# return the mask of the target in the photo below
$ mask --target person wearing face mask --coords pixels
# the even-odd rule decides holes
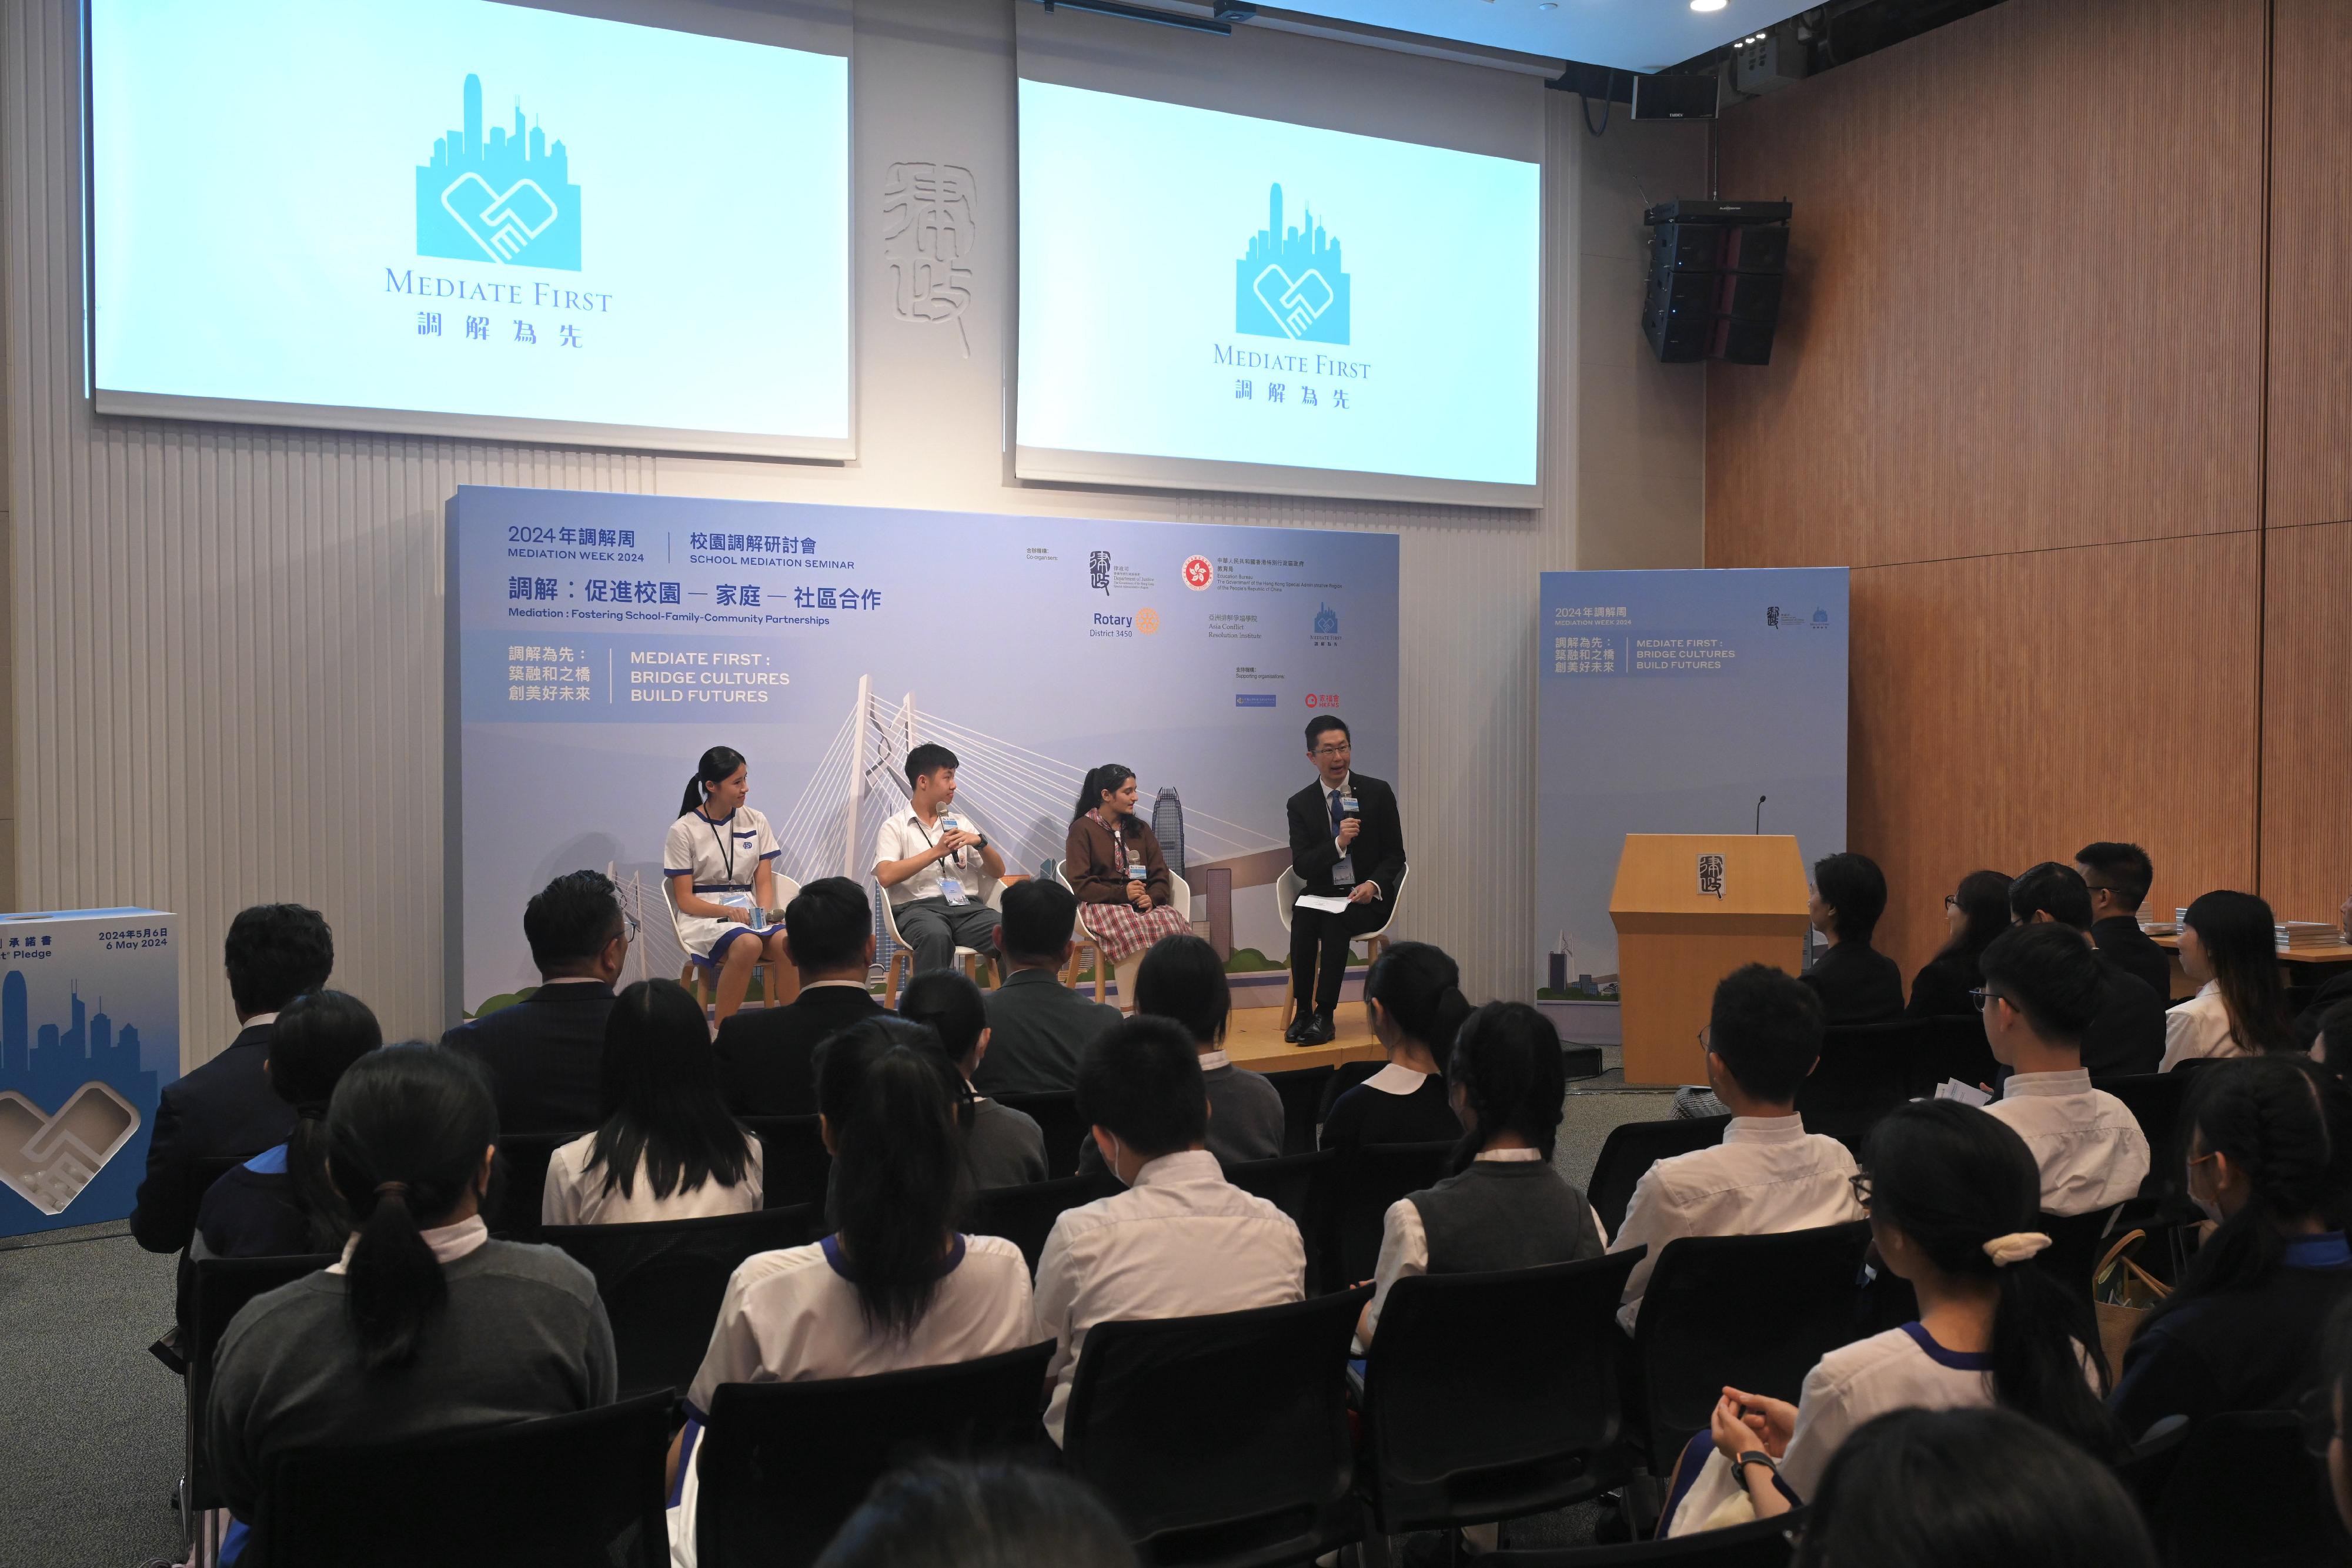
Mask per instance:
[[[2198,1250],[2177,1290],[2145,1320],[2127,1352],[2111,1403],[2127,1435],[2136,1437],[2167,1416],[2291,1408],[2316,1382],[2319,1333],[2330,1312],[2352,1291],[2352,1257],[2343,1228],[2346,1204],[2352,1197],[2352,1099],[2341,1081],[2298,1056],[2273,1056],[2219,1064],[2200,1073],[2185,1108],[2188,1193],[2217,1227]]]
[[[1061,1444],[1068,1396],[1088,1329],[1104,1321],[1206,1315],[1282,1304],[1304,1299],[1305,1249],[1297,1226],[1275,1205],[1229,1184],[1205,1145],[1209,1109],[1195,1043],[1186,1028],[1168,1019],[1141,1014],[1120,1023],[1088,1046],[1080,1065],[1076,1099],[1106,1166],[1129,1190],[1066,1211],[1057,1218],[1039,1258],[1034,1291],[1035,1338],[1055,1340],[1045,1426],[1056,1445]]]

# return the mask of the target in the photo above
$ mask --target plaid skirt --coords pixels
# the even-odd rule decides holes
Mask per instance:
[[[1088,904],[1079,907],[1080,923],[1102,950],[1106,960],[1113,965],[1147,949],[1165,936],[1190,934],[1192,925],[1184,913],[1171,905],[1160,905],[1141,913],[1129,904]]]

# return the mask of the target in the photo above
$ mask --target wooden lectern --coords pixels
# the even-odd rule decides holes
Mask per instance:
[[[1800,973],[1808,925],[1809,886],[1795,837],[1788,835],[1630,834],[1622,852],[1609,910],[1619,938],[1619,985],[1625,1082],[1629,1084],[1703,1083],[1706,1071],[1697,1036],[1708,1020],[1713,989],[1722,976],[1752,960]]]

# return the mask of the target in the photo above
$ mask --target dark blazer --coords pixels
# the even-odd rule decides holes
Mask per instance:
[[[1866,946],[1853,941],[1842,941],[1825,950],[1801,979],[1813,988],[1823,1005],[1827,1025],[1867,1024],[1896,1020],[1903,1016],[1905,1005],[1902,977],[1895,961]]]
[[[2112,916],[2096,921],[2091,927],[2091,935],[2103,961],[2145,984],[2161,1001],[2168,998],[2171,985],[2170,956],[2139,928],[2137,919],[2131,916]]]
[[[2320,1031],[2322,1018],[2337,1003],[2352,999],[2352,971],[2331,977],[2322,985],[2312,1003],[2293,1019],[2296,1038],[2301,1048],[2308,1051]],[[2344,1051],[2344,1042],[2331,1041],[2331,1063],[2345,1059],[2336,1053]]]
[[[1010,974],[1001,988],[986,995],[986,1015],[992,1037],[972,1081],[976,1092],[988,1096],[1070,1092],[1075,1088],[1078,1061],[1086,1048],[1121,1019],[1118,1009],[1096,1003],[1062,984],[1056,972],[1041,969],[1019,969]]]
[[[1914,1019],[1938,1016],[1970,1016],[1977,1011],[1969,992],[1982,986],[1981,969],[1974,954],[1938,954],[1921,968],[1914,978],[1906,1016]]]
[[[816,1046],[835,1032],[886,1011],[862,985],[817,985],[783,1008],[739,1010],[720,1027],[716,1042],[722,1091],[730,1109],[742,1115],[807,1115],[817,1112],[813,1061]]]
[[[612,988],[601,983],[568,981],[539,988],[529,998],[448,1030],[441,1043],[476,1057],[492,1075],[499,1129],[509,1133],[585,1132],[602,1121],[601,1066],[606,1024],[616,999]]]
[[[192,1185],[194,1162],[202,1158],[253,1155],[287,1140],[294,1123],[294,1109],[273,1092],[263,1070],[274,1029],[267,1024],[245,1028],[226,1050],[162,1091],[144,1175],[129,1220],[133,1238],[147,1250],[170,1253],[186,1246],[194,1231],[196,1209]]]
[[[1381,901],[1392,899],[1408,864],[1395,796],[1388,783],[1357,773],[1350,777],[1349,788],[1358,801],[1361,825],[1349,852],[1357,881],[1377,883]],[[1331,873],[1339,858],[1331,824],[1328,793],[1319,778],[1288,800],[1286,807],[1292,868],[1305,883],[1304,893],[1329,896],[1340,891],[1334,886]]]
[[[1063,873],[1081,904],[1127,904],[1127,866],[1116,861],[1117,840],[1087,813],[1072,822],[1066,838]],[[1172,903],[1172,887],[1162,851],[1148,824],[1132,816],[1120,825],[1128,857],[1146,865],[1146,888],[1157,905]]]
[[[2165,1050],[2165,1006],[2161,998],[2132,977],[2111,967],[2104,970],[2105,990],[2100,1008],[2084,1036],[2081,1050],[2083,1066],[2095,1078],[2154,1073],[2158,1071]]]

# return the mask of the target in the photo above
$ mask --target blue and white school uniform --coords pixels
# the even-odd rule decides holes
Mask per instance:
[[[663,860],[665,876],[692,874],[694,894],[709,902],[753,908],[753,876],[761,862],[773,862],[781,852],[766,817],[757,810],[744,806],[716,822],[697,810],[680,816],[667,831]],[[676,930],[689,956],[709,966],[719,963],[730,941],[745,934],[763,937],[777,926],[751,926],[679,912],[676,913]]]

